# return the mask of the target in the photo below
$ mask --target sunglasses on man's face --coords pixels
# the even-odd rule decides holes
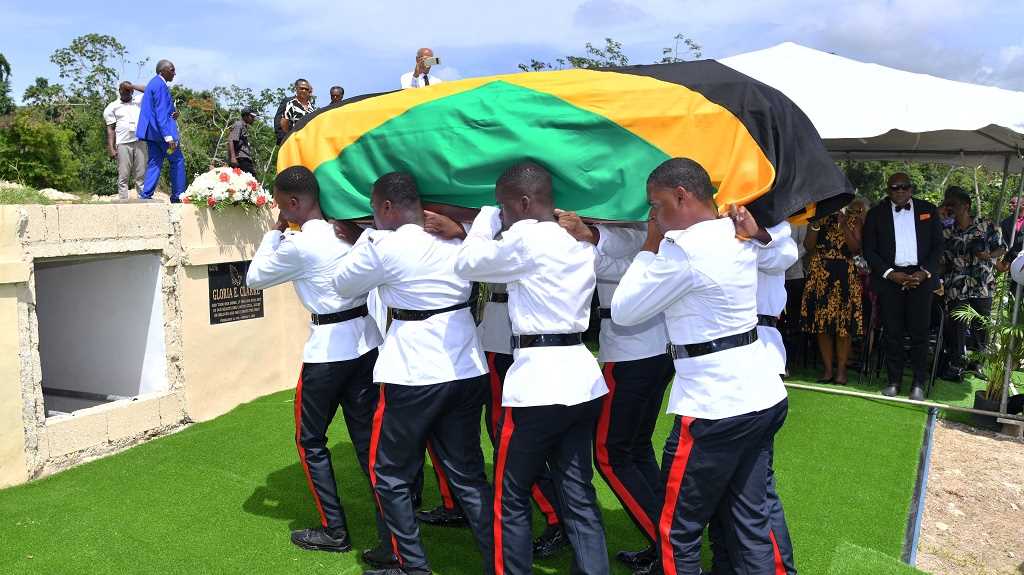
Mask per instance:
[[[913,189],[913,185],[908,183],[899,183],[897,184],[893,184],[889,185],[889,189],[894,191],[901,190],[905,191]]]

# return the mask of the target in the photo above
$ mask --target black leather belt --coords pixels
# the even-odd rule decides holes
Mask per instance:
[[[354,308],[333,313],[327,314],[311,314],[311,320],[314,325],[324,325],[338,323],[347,321],[368,315],[368,310],[367,305],[363,304]]]
[[[391,308],[391,316],[393,320],[408,321],[420,321],[425,320],[435,315],[465,308],[468,308],[471,304],[470,300],[462,303],[444,308],[429,310],[411,310],[395,308]]]
[[[611,319],[611,312],[610,308],[599,308],[599,315],[600,319]]]
[[[508,303],[508,293],[496,293],[492,292],[489,296],[488,301],[498,303]]]
[[[516,349],[534,347],[567,346],[578,345],[582,343],[583,333],[572,333],[570,334],[539,334],[512,336],[511,341],[512,348]]]
[[[667,352],[674,359],[691,358],[751,344],[758,340],[756,328],[747,332],[724,337],[707,342],[692,344],[675,345],[677,344],[667,344]]]
[[[778,322],[778,318],[774,316],[759,314],[757,315],[758,320],[757,324],[761,326],[765,326],[775,328],[777,328]]]

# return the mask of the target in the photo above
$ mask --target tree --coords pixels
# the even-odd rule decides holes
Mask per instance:
[[[14,110],[14,103],[10,96],[10,87],[11,67],[8,61],[2,53],[0,53],[0,116],[6,115],[10,113]]]
[[[39,188],[52,187],[67,189],[74,185],[79,175],[80,164],[72,151],[73,133],[34,114],[30,110],[20,109],[14,113],[11,124],[0,130],[0,179],[12,180]]]
[[[589,42],[584,45],[584,55],[569,56],[554,59],[555,64],[531,58],[529,64],[517,64],[520,70],[525,72],[564,69],[567,63],[573,68],[584,69],[595,69],[627,66],[630,62],[629,57],[622,51],[623,44],[611,38],[605,38],[605,44],[604,48],[598,48]],[[662,48],[662,58],[654,63],[669,63],[686,61],[679,56],[681,47],[695,59],[702,57],[702,47],[692,39],[681,34],[674,35],[675,46]]]
[[[693,59],[699,59],[702,55],[702,47],[692,39],[680,33],[673,36],[674,46],[670,47],[666,47],[662,49],[662,58],[654,63],[674,63],[686,61],[679,57],[680,42],[686,51],[689,51]]]
[[[128,61],[128,50],[113,36],[92,33],[75,38],[69,46],[56,50],[49,59],[58,67],[60,78],[68,80],[68,91],[77,98],[88,99],[103,99],[111,95],[116,89],[120,74],[112,65],[119,64],[121,73]],[[148,60],[143,60],[135,64],[142,65]]]

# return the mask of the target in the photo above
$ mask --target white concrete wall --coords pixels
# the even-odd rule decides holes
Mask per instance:
[[[43,262],[36,261],[35,272],[42,386],[132,397],[167,389],[166,356],[160,255],[154,253],[135,253]],[[88,407],[91,403],[47,397],[47,407],[67,411]]]

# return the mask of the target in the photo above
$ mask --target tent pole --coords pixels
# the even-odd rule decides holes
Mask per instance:
[[[1015,343],[1012,332],[1008,344],[1006,360],[1004,367],[1002,395],[1000,405],[1000,412],[1005,417],[1007,410],[1010,381],[1013,367],[1012,364],[1013,350]],[[1017,233],[1017,228],[1016,223],[1021,211],[1021,197],[1024,192],[1024,168],[1021,169],[1021,179],[1018,188],[1017,203],[1015,211],[1013,223],[1011,230],[1010,246],[1012,249]],[[1019,314],[1020,301],[1022,294],[1022,284],[1017,284],[1015,288],[1015,296],[1013,306],[1012,321],[1012,325],[1016,326]],[[1015,283],[1012,279],[1008,280]]]

